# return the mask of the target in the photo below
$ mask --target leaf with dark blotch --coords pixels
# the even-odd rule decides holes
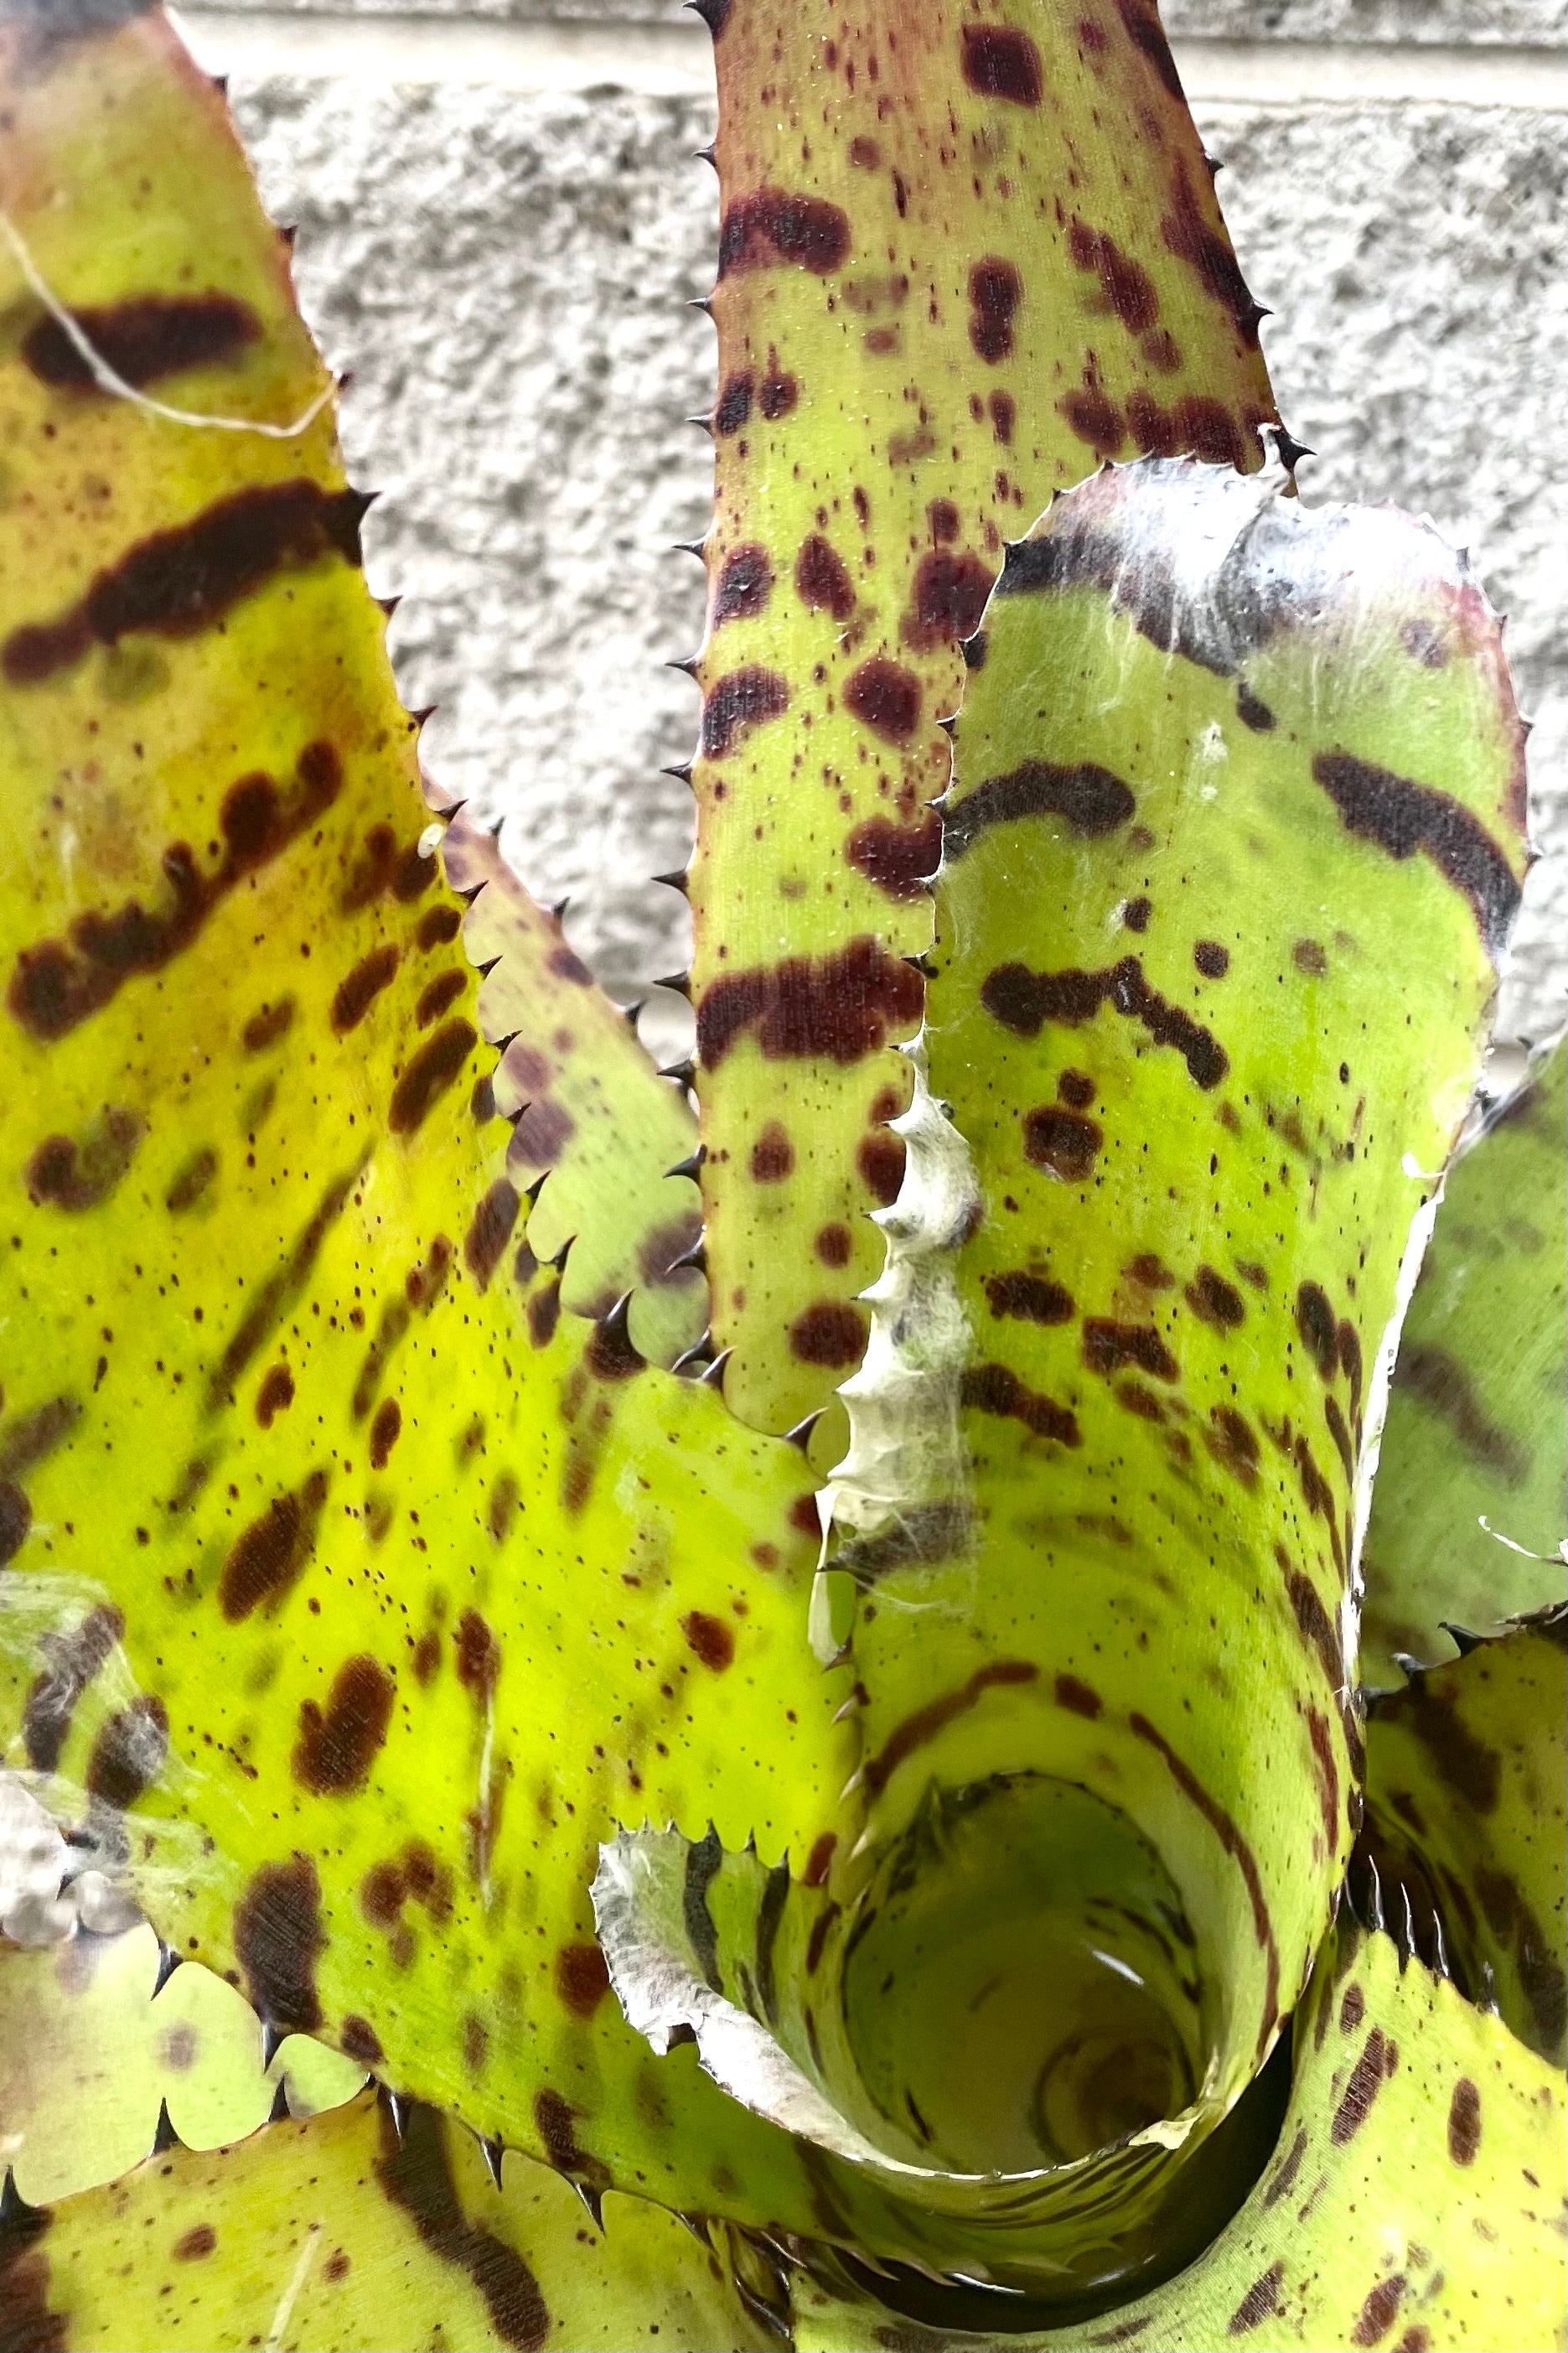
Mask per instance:
[[[724,2105],[702,2081],[672,2087],[656,2123],[633,2093],[643,2055],[608,2000],[574,2009],[557,1987],[556,1958],[592,1939],[586,1896],[596,1841],[646,1813],[807,1854],[853,1760],[800,1629],[815,1545],[799,1514],[811,1482],[793,1448],[736,1435],[718,1396],[658,1370],[702,1328],[694,1226],[690,1120],[561,934],[466,820],[434,818],[363,574],[329,402],[286,437],[174,427],[138,401],[29,365],[27,334],[43,311],[7,247],[0,265],[17,328],[0,358],[11,432],[0,628],[10,861],[0,910],[8,1233],[0,1440],[0,1735],[67,1819],[122,1837],[142,1900],[170,1945],[231,1975],[275,2031],[302,2027],[508,2142],[699,2205],[725,2140],[689,2117]],[[0,36],[7,110],[0,200],[40,278],[154,382],[145,344],[162,323],[185,353],[191,288],[224,295],[256,322],[175,390],[230,420],[298,421],[328,389],[219,95],[154,10],[38,51],[15,25]],[[734,2147],[731,2208],[810,2217],[804,2182],[763,2198]],[[510,1928],[524,1915],[537,1963],[520,1970]]]
[[[778,1431],[826,1403],[864,1347],[865,1322],[850,1304],[877,1272],[878,1248],[865,1215],[897,1192],[900,1150],[885,1124],[909,1103],[909,1075],[894,1049],[920,1026],[919,955],[931,942],[930,897],[950,754],[941,725],[960,702],[963,655],[1009,541],[1103,456],[1183,450],[1251,468],[1274,407],[1247,296],[1153,11],[1034,0],[1013,25],[969,22],[950,5],[868,0],[831,28],[779,0],[731,0],[718,39],[721,268],[710,306],[718,333],[715,522],[702,547],[710,584],[710,633],[693,671],[704,699],[694,784],[699,846],[689,874],[702,1122],[711,1150],[701,1176],[717,1345],[733,1348],[725,1395],[740,1419]],[[793,1146],[789,1171],[760,1182],[752,1174],[758,1144],[774,1131]]]
[[[1400,1339],[1366,1548],[1362,1672],[1368,1683],[1393,1683],[1400,1654],[1428,1662],[1452,1656],[1447,1624],[1483,1633],[1563,1594],[1568,1523],[1568,1048],[1562,1043],[1533,1056],[1524,1079],[1492,1112],[1478,1139],[1450,1170],[1431,1243]]]
[[[1264,2353],[1318,2353],[1333,2347],[1486,2353],[1503,2340],[1530,2353],[1550,2353],[1562,2342],[1563,2265],[1559,2226],[1565,2176],[1563,2077],[1418,1963],[1404,1968],[1392,1940],[1351,1927],[1331,1939],[1297,2021],[1292,2094],[1273,2155],[1244,2206],[1195,2263],[1153,2293],[1060,2330],[1019,2330],[1017,2312],[999,2316],[999,2332],[983,2335],[972,2295],[963,2327],[943,2325],[940,2291],[905,2298],[921,2321],[890,2321],[885,2307],[796,2276],[793,2319],[797,2353],[876,2353],[895,2343],[928,2353],[973,2353],[1003,2342],[1025,2353],[1084,2353],[1084,2348],[1127,2348],[1141,2353],[1212,2353],[1218,2346]]]
[[[1493,616],[1467,566],[1426,527],[1390,512],[1308,511],[1275,480],[1150,459],[1067,492],[1007,558],[954,735],[955,781],[942,816],[962,846],[936,878],[937,944],[903,1190],[881,1219],[889,1243],[865,1367],[846,1388],[854,1442],[827,1492],[847,1565],[882,1546],[876,1579],[824,1580],[817,1618],[850,1655],[861,1699],[865,1873],[938,1800],[954,1810],[999,1780],[1089,1792],[1152,1848],[1120,1894],[1103,1835],[1107,1950],[1154,1984],[1131,1915],[1182,1918],[1194,1982],[1225,1993],[1204,2065],[1151,2072],[1142,2118],[1180,2116],[1174,2170],[1243,2092],[1296,2001],[1333,1910],[1355,1823],[1363,1745],[1354,1693],[1352,1573],[1381,1402],[1378,1354],[1399,1303],[1403,1267],[1473,1086],[1496,976],[1489,908],[1517,892],[1525,864],[1519,723]],[[1319,772],[1325,752],[1379,772],[1379,830],[1352,822]],[[1068,1938],[1077,1883],[1064,1860],[1058,1933]],[[1237,700],[1243,682],[1278,723],[1260,730]],[[1416,659],[1405,640],[1416,624],[1442,661]]]
[[[549,2168],[511,2154],[498,2190],[475,2137],[426,2107],[405,2105],[398,2124],[372,2091],[328,2115],[276,2123],[236,2145],[202,2152],[176,2145],[109,2189],[84,2193],[28,2215],[12,2247],[0,2232],[0,2312],[16,2344],[68,2346],[88,2353],[191,2339],[237,2348],[274,2339],[309,2353],[377,2353],[384,2348],[454,2342],[483,2353],[621,2353],[621,2348],[690,2348],[692,2353],[769,2352],[776,2339],[750,2314],[729,2276],[676,2216],[630,2198],[607,2199],[602,2232],[588,2232],[574,2189]]]
[[[1563,1808],[1568,1763],[1568,1610],[1560,1603],[1489,1640],[1467,1641],[1459,1660],[1400,1678],[1401,1687],[1370,1702],[1367,1724],[1366,1820],[1352,1871],[1352,1893],[1365,1909],[1375,1885],[1390,1926],[1404,1923],[1406,1898],[1418,1951],[1445,1961],[1472,2000],[1491,2000],[1518,2037],[1561,2065],[1568,2024],[1564,1949],[1568,1942],[1568,1831]]]

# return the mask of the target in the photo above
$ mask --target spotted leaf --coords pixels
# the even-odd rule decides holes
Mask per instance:
[[[1481,1632],[1562,1594],[1568,1529],[1568,1434],[1563,1407],[1568,1385],[1568,1050],[1561,1042],[1494,1111],[1479,1139],[1452,1168],[1396,1359],[1366,1551],[1362,1672],[1368,1683],[1397,1683],[1399,1652],[1430,1662],[1452,1654],[1446,1624]]]
[[[142,1902],[169,1943],[233,1976],[270,2026],[316,2031],[352,2057],[591,2181],[633,2176],[685,2206],[707,2204],[722,2140],[693,2130],[683,2100],[726,2109],[696,2075],[642,2097],[647,2054],[606,2000],[587,1895],[599,1840],[649,1817],[806,1855],[852,1762],[803,1632],[816,1516],[796,1451],[737,1432],[716,1393],[648,1364],[689,1334],[690,1290],[661,1284],[695,1197],[664,1172],[689,1139],[681,1098],[644,1063],[619,1015],[464,820],[434,824],[357,554],[362,499],[344,486],[323,375],[218,94],[155,12],[119,26],[28,16],[0,31],[4,412],[9,485],[0,596],[0,736],[9,820],[0,911],[5,1270],[0,1442],[0,1752],[107,1862],[129,1861]]]
[[[1352,1886],[1364,1910],[1375,1909],[1452,1972],[1472,1999],[1495,2003],[1513,2032],[1561,2065],[1568,1997],[1563,1959],[1568,1940],[1564,1790],[1568,1762],[1568,1609],[1560,1603],[1495,1638],[1470,1644],[1458,1661],[1402,1677],[1400,1689],[1373,1697],[1368,1717],[1367,1820],[1352,1873]]]
[[[280,2091],[296,2118],[340,2105],[363,2088],[364,2068],[305,2036],[289,2035],[264,2066],[258,2021],[238,1990],[199,1965],[175,1968],[161,1986],[158,1940],[145,1925],[109,1936],[80,1932],[55,1944],[26,1948],[0,1943],[0,2159],[9,2166],[17,2196],[34,2206],[115,2180],[144,2160],[160,2132],[171,2128],[189,2149],[213,2148],[253,2131],[268,2119]]]
[[[1427,529],[1389,513],[1309,512],[1272,483],[1155,459],[1068,493],[1007,556],[960,719],[937,893],[938,939],[903,1193],[883,1219],[890,1246],[865,1370],[845,1387],[857,1441],[829,1492],[840,1547],[818,1600],[825,1651],[848,1650],[861,1703],[863,1837],[835,1897],[865,1921],[909,1913],[910,2004],[897,2094],[947,2103],[950,2162],[965,2145],[963,2034],[1013,2054],[984,2143],[1010,2173],[1100,2143],[1043,2138],[1040,2103],[1062,2021],[1033,2010],[1032,2040],[1003,2017],[1003,1943],[1054,1936],[1158,1994],[1159,2029],[1129,2019],[1124,2037],[1149,2052],[1131,2096],[1151,2198],[1238,2097],[1300,1996],[1333,1905],[1359,1806],[1353,1577],[1394,1335],[1441,1171],[1465,1112],[1524,862],[1520,729],[1491,614],[1464,566]],[[1000,1878],[985,1960],[982,1810],[1041,1819],[1037,1848],[1062,1853],[1057,1922]],[[989,1999],[941,2036],[924,2002],[973,1965]]]
[[[571,2187],[546,2168],[512,2157],[497,2189],[477,2140],[426,2107],[405,2108],[400,2125],[369,2092],[310,2123],[281,2122],[237,2145],[205,2153],[173,2146],[114,2186],[40,2209],[10,2207],[0,2225],[0,2319],[6,2343],[72,2353],[192,2342],[229,2353],[267,2342],[312,2353],[445,2344],[519,2353],[679,2347],[700,2353],[770,2348],[777,2340],[704,2242],[660,2209],[612,2194],[595,2228]]]
[[[1563,2079],[1418,1962],[1403,1968],[1392,1940],[1350,1929],[1318,1970],[1296,2027],[1294,2083],[1274,2158],[1240,2211],[1197,2262],[1152,2295],[1064,2329],[1006,2336],[1021,2353],[1113,2347],[1171,2353],[1209,2353],[1221,2345],[1284,2353],[1286,2348],[1385,2348],[1388,2353],[1482,2352],[1500,2343],[1544,2353],[1560,2345],[1564,2284],[1561,2227],[1564,2191]],[[794,2298],[797,2353],[868,2353],[893,2345],[921,2353],[997,2344],[997,2335],[893,2321],[871,2305],[802,2281]],[[1019,2330],[1016,2310],[1001,2325]]]
[[[886,1123],[908,1104],[908,1071],[892,1049],[919,1028],[931,903],[949,749],[938,724],[959,702],[962,657],[1012,536],[1102,456],[1155,449],[1253,466],[1272,406],[1253,303],[1234,259],[1152,0],[869,0],[826,31],[812,13],[768,0],[712,8],[720,99],[715,512],[707,540],[708,629],[694,673],[703,696],[690,879],[705,1213],[716,1344],[732,1349],[725,1394],[743,1419],[777,1430],[828,1402],[866,1344],[861,1293],[880,1261],[868,1214],[897,1193],[902,1146]]]

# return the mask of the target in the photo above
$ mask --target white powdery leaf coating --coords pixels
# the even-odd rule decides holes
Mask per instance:
[[[68,1900],[62,1908],[60,1925],[43,1934],[55,1919],[59,1890],[69,1862],[67,1847],[52,1820],[15,1775],[0,1770],[0,1931],[17,1942],[51,1941],[67,1931],[74,1919],[74,1907]]]

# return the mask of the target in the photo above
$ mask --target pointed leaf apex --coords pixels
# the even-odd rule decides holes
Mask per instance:
[[[692,1154],[666,1171],[667,1176],[696,1178],[707,1156],[705,1145],[699,1144]]]
[[[653,881],[686,894],[689,888],[689,871],[683,868],[655,875],[651,878]]]
[[[691,979],[689,972],[660,977],[654,985],[668,989],[690,1000],[691,991]]]
[[[159,2114],[150,2153],[153,2158],[181,2145],[171,2120],[166,2098],[160,2102]]]
[[[689,786],[693,771],[693,763],[669,765],[661,769],[660,773],[673,777],[681,782]]]
[[[795,1446],[804,1454],[808,1451],[811,1437],[826,1409],[820,1408],[806,1415],[804,1419],[784,1433],[785,1441]]]
[[[289,2105],[287,2078],[286,2074],[280,2074],[277,2083],[268,2122],[274,2125],[287,2123],[291,2120],[291,2112]]]

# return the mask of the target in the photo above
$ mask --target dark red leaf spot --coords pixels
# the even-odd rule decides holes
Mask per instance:
[[[1317,754],[1312,763],[1313,778],[1331,799],[1347,831],[1373,842],[1397,861],[1423,852],[1470,903],[1489,953],[1497,959],[1506,944],[1521,901],[1521,888],[1501,848],[1474,814],[1451,796],[1412,781],[1347,754]]]
[[[1479,2090],[1472,2079],[1461,2077],[1456,2084],[1451,2099],[1447,2122],[1447,2145],[1452,2160],[1457,2166],[1468,2167],[1475,2161],[1481,2137],[1481,2112]]]
[[[1058,1282],[1024,1271],[1000,1273],[986,1280],[985,1290],[993,1317],[1023,1320],[1047,1326],[1069,1322],[1074,1312],[1073,1296]]]
[[[1157,1328],[1098,1318],[1087,1318],[1083,1325],[1082,1359],[1089,1369],[1107,1377],[1130,1366],[1167,1382],[1175,1382],[1180,1377],[1178,1363]]]
[[[163,1701],[154,1695],[143,1695],[106,1720],[96,1737],[88,1766],[86,1782],[89,1794],[104,1804],[121,1810],[131,1807],[156,1779],[168,1752],[168,1717]]]
[[[1193,1281],[1187,1285],[1184,1293],[1187,1305],[1198,1318],[1223,1332],[1239,1328],[1246,1317],[1245,1302],[1237,1288],[1209,1266],[1200,1265]]]
[[[502,1176],[491,1185],[476,1210],[465,1239],[463,1257],[479,1292],[487,1289],[513,1229],[521,1207],[521,1196],[510,1181]]]
[[[718,680],[704,702],[701,723],[701,750],[708,758],[720,759],[728,756],[752,730],[778,717],[788,706],[791,693],[787,681],[778,673],[758,665],[748,665]]]
[[[1055,1678],[1055,1696],[1058,1705],[1089,1720],[1098,1719],[1102,1711],[1102,1702],[1097,1692],[1081,1679],[1068,1672],[1060,1672]]]
[[[1099,1123],[1083,1113],[1056,1105],[1033,1108],[1025,1116],[1023,1124],[1024,1154],[1030,1163],[1065,1182],[1077,1184],[1088,1181],[1103,1142],[1103,1131]]]
[[[290,995],[278,1000],[264,1004],[245,1024],[242,1033],[244,1050],[249,1054],[264,1050],[286,1034],[292,1022],[296,1009],[295,1000]]]
[[[889,1207],[897,1199],[902,1185],[908,1151],[903,1139],[881,1127],[863,1136],[857,1148],[857,1166],[868,1192],[880,1207]]]
[[[261,338],[262,324],[250,306],[229,294],[215,291],[195,296],[157,295],[131,298],[110,305],[77,309],[69,315],[97,357],[125,383],[140,388],[171,375],[225,363]],[[20,346],[24,362],[36,379],[55,387],[97,393],[99,381],[83,353],[58,317],[46,316],[30,330]]]
[[[1380,2283],[1369,2293],[1351,2333],[1351,2343],[1357,2348],[1373,2348],[1380,2344],[1394,2324],[1408,2283],[1405,2274],[1398,2274]]]
[[[346,2013],[338,2032],[339,2046],[347,2056],[368,2069],[382,2064],[384,2055],[380,2040],[367,2021],[357,2013]]]
[[[759,1183],[780,1182],[791,1174],[795,1166],[795,1152],[787,1133],[777,1121],[766,1124],[753,1145],[750,1159],[750,1169],[752,1178]]]
[[[680,1620],[681,1630],[689,1646],[702,1663],[716,1673],[727,1669],[734,1658],[735,1640],[732,1630],[722,1620],[708,1612],[693,1609]]]
[[[394,1678],[375,1658],[363,1653],[345,1662],[333,1679],[324,1711],[312,1701],[304,1702],[300,1708],[298,1736],[291,1761],[295,1779],[314,1794],[352,1792],[363,1788],[374,1758],[386,1739],[395,1696]]]
[[[900,901],[920,897],[935,871],[942,849],[942,827],[940,813],[931,809],[916,826],[901,826],[883,818],[868,818],[852,829],[844,843],[845,858],[889,897]]]
[[[848,620],[858,599],[847,567],[828,541],[818,533],[811,533],[801,543],[793,573],[796,593],[809,610],[826,610],[837,621]]]
[[[884,1045],[889,1027],[912,1029],[923,1007],[923,987],[919,975],[900,958],[889,954],[875,938],[866,934],[825,959],[791,958],[777,965],[723,976],[710,985],[696,1009],[700,1056],[710,1068],[718,1066],[739,1036],[752,1030],[763,1053],[770,1059],[824,1058],[847,1066]]]
[[[710,609],[710,626],[715,629],[732,620],[753,618],[764,609],[773,587],[773,571],[766,551],[760,543],[752,543],[734,548],[724,560],[714,586]]]
[[[226,1556],[219,1579],[220,1608],[230,1623],[241,1621],[258,1607],[271,1607],[283,1598],[303,1569],[314,1547],[317,1522],[329,1486],[325,1472],[313,1472],[298,1493],[286,1492],[244,1530]]]
[[[479,1042],[478,1033],[468,1020],[458,1018],[446,1023],[428,1039],[402,1072],[395,1087],[389,1106],[388,1124],[395,1134],[412,1134],[418,1129],[435,1103],[452,1084]]]
[[[749,371],[731,375],[727,379],[717,402],[713,415],[714,431],[721,438],[729,438],[740,430],[750,418],[752,398],[752,377]]]
[[[995,1418],[1018,1419],[1030,1433],[1070,1449],[1081,1445],[1081,1431],[1075,1413],[1052,1398],[1026,1386],[1010,1368],[995,1364],[984,1364],[967,1368],[961,1382],[961,1404]]]
[[[907,742],[920,721],[923,696],[921,681],[913,672],[884,657],[876,657],[861,664],[845,683],[844,702],[854,717],[884,740],[896,745]]]
[[[0,670],[13,686],[36,684],[79,659],[95,642],[112,646],[127,634],[142,631],[175,638],[192,638],[218,624],[231,609],[276,574],[307,569],[331,553],[357,566],[360,561],[359,530],[367,501],[354,491],[327,492],[312,480],[298,479],[245,490],[210,506],[185,523],[139,541],[112,567],[100,572],[79,604],[54,621],[13,629],[0,651]]]
[[[961,53],[963,76],[969,87],[979,94],[1033,108],[1039,104],[1043,89],[1042,62],[1037,46],[1026,33],[1008,26],[966,24],[961,29]]]
[[[452,967],[437,974],[426,985],[416,1002],[415,1018],[416,1028],[426,1029],[446,1013],[454,1002],[463,995],[468,984],[468,974],[465,968]]]
[[[488,1703],[499,1676],[501,1658],[501,1646],[480,1612],[470,1608],[462,1611],[454,1637],[458,1680],[481,1708]]]
[[[395,1398],[385,1398],[377,1408],[371,1425],[369,1450],[370,1463],[373,1470],[379,1471],[384,1468],[402,1429],[401,1408]]]
[[[1249,2333],[1274,2316],[1279,2308],[1279,2300],[1286,2266],[1282,2261],[1277,2261],[1252,2284],[1227,2324],[1227,2335],[1234,2337]]]
[[[724,215],[720,236],[719,277],[744,270],[794,264],[821,276],[841,268],[850,250],[849,218],[840,207],[822,199],[764,186],[731,204]]]
[[[927,652],[942,644],[953,644],[971,636],[979,626],[994,577],[993,571],[977,556],[938,548],[923,555],[916,570],[910,609],[900,629],[905,643]]]
[[[1159,299],[1152,278],[1138,261],[1122,250],[1109,235],[1094,230],[1076,217],[1068,227],[1068,248],[1075,266],[1080,270],[1093,273],[1099,278],[1101,301],[1130,332],[1140,335],[1155,325],[1159,316]]]
[[[386,942],[366,954],[344,977],[334,995],[330,1017],[335,1034],[347,1035],[362,1021],[375,997],[392,983],[400,963],[400,951],[395,945]]]
[[[584,2020],[592,2018],[610,1989],[609,1974],[604,1955],[597,1944],[584,1942],[567,1945],[558,1953],[555,1968],[556,1988],[563,2003],[574,2015]]]
[[[321,1922],[320,1884],[314,1862],[302,1853],[285,1862],[263,1865],[255,1873],[235,1909],[234,1945],[252,2006],[265,2021],[283,2027],[313,2033],[323,2022],[314,1978],[318,1958],[328,1941]]]
[[[1037,1681],[1039,1670],[1032,1662],[999,1659],[979,1668],[959,1687],[935,1699],[896,1726],[879,1753],[867,1759],[863,1768],[863,1785],[873,1797],[880,1793],[898,1767],[938,1736],[947,1725],[976,1705],[989,1690],[1020,1687]]]
[[[797,1361],[836,1368],[858,1363],[865,1344],[865,1328],[860,1311],[848,1302],[828,1300],[817,1302],[801,1312],[788,1327],[789,1349]]]
[[[971,309],[969,333],[973,348],[988,363],[996,364],[1013,350],[1015,316],[1022,299],[1022,280],[1013,262],[999,257],[988,257],[973,264],[969,274],[968,286]]]

